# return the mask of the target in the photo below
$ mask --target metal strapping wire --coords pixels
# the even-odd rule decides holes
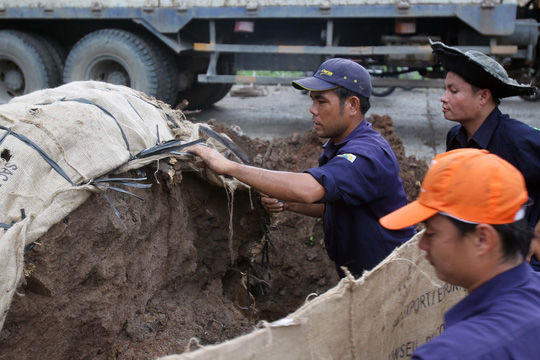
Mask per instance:
[[[72,185],[76,187],[76,185],[63,170],[55,161],[36,144],[32,141],[23,135],[13,132],[9,128],[10,134],[31,147],[39,153],[42,157],[52,168]],[[0,129],[7,130],[9,129],[5,127],[0,125]]]
[[[123,98],[125,98],[127,102],[135,113],[137,114],[140,119],[144,122],[144,119],[143,118],[132,104],[126,97]]]
[[[96,185],[94,185],[103,195],[113,210],[115,214],[119,219],[122,225],[123,226],[131,245],[131,254],[133,255],[135,254],[134,245],[133,241],[128,231],[127,227],[122,219],[120,214],[113,204],[110,199],[105,192]],[[135,196],[138,198],[140,197]]]
[[[142,178],[135,179],[125,178],[112,178],[96,179],[89,183],[92,185],[110,189],[116,191],[133,196],[141,200],[145,200],[144,199],[129,191],[113,186],[103,183],[108,183],[110,182],[130,187],[137,188],[149,188],[153,185],[149,184],[143,184],[133,182],[135,181],[142,181],[148,179],[146,177]]]
[[[51,102],[48,102],[38,103],[34,105],[41,106],[50,105],[57,101],[64,101],[64,99],[68,96],[64,96],[64,97],[58,99]]]
[[[130,152],[130,148],[129,143],[125,134],[122,127],[115,117],[107,110],[98,104],[91,101],[87,99],[81,98],[77,98],[73,99],[64,99],[60,101],[72,101],[79,102],[85,104],[93,105],[97,107],[101,110],[107,115],[112,118],[117,125],[121,133],[127,148],[128,152]]]
[[[191,156],[195,156],[194,154],[186,152],[170,151],[169,153],[174,155]]]
[[[173,124],[174,128],[178,128],[178,126],[175,121],[171,118],[169,114],[166,112],[159,106],[145,99],[138,96],[132,95],[141,101],[142,101],[146,103],[163,112],[169,121]]]
[[[94,185],[96,187],[101,187],[110,189],[116,191],[133,196],[141,200],[145,200],[137,195],[136,195],[129,191],[116,187],[104,184],[91,184]]]
[[[7,130],[6,134],[3,135],[1,139],[0,137],[0,144],[4,141],[7,136],[11,134],[12,130],[11,128],[5,128],[3,129]]]
[[[147,188],[151,187],[151,184],[137,184],[132,182],[137,181],[142,181],[147,180],[146,176],[141,178],[106,178],[96,179],[92,181],[92,183],[111,182],[117,182],[126,185],[134,187],[143,188]]]
[[[135,158],[144,158],[152,156],[171,152],[186,147],[204,142],[206,140],[203,138],[183,144],[180,140],[171,140],[153,147],[145,149],[135,156]]]
[[[173,124],[174,128],[178,128],[178,125],[176,123],[171,117],[168,113],[162,110],[169,121]]]
[[[14,224],[9,225],[4,223],[0,223],[0,228],[6,229],[6,230],[12,227],[13,225]]]

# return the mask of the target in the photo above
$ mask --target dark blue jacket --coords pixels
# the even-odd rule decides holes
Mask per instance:
[[[401,179],[398,174],[399,168],[394,154],[389,144],[377,131],[373,130],[370,123],[363,121],[345,140],[337,144],[330,140],[325,144],[323,153],[319,158],[319,167],[307,170],[326,190],[326,196],[320,201],[326,205],[323,219],[325,244],[329,257],[335,262],[340,276],[344,275],[339,266],[345,266],[356,276],[361,276],[364,270],[370,270],[400,245],[411,238],[416,232],[413,227],[395,231],[383,228],[379,223],[380,218],[407,204],[407,200]]]
[[[447,151],[462,148],[472,148],[485,149],[492,153],[497,155],[514,165],[524,175],[528,193],[533,203],[526,210],[526,219],[533,228],[540,218],[540,130],[513,119],[503,113],[496,107],[472,137],[468,141],[466,130],[460,125],[453,127],[447,135]],[[534,258],[531,264],[535,269],[540,271],[540,262]]]
[[[481,359],[486,360],[523,360],[538,359],[540,355],[540,275],[524,263],[493,278],[479,287],[457,304],[445,314],[445,331],[430,342],[418,348],[414,353],[412,359],[421,360],[477,360]]]

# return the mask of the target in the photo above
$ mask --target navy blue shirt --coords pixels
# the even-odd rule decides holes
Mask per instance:
[[[451,360],[484,359],[502,360],[506,359],[525,360],[538,359],[540,355],[540,275],[524,263],[493,278],[473,291],[445,314],[445,331],[430,342],[418,348],[414,353],[412,359],[432,360],[439,359]]]
[[[398,175],[399,167],[393,151],[388,143],[367,121],[363,121],[344,141],[336,144],[330,140],[325,144],[323,153],[319,158],[319,166],[305,171],[310,174],[327,190],[325,196],[320,202],[326,204],[323,219],[325,245],[329,256],[335,263],[340,277],[345,276],[339,266],[346,266],[354,276],[361,276],[364,270],[371,270],[397,247],[417,233],[413,227],[397,230],[387,230],[378,223],[380,218],[407,204],[407,200],[402,181]]]
[[[540,218],[540,130],[513,119],[504,113],[503,115],[497,106],[491,113],[472,137],[468,141],[466,130],[460,125],[453,127],[447,135],[447,151],[460,148],[472,148],[485,149],[492,153],[497,155],[514,165],[524,176],[528,193],[533,202],[526,210],[526,219],[533,228]],[[533,257],[531,264],[536,270],[540,271],[540,262]]]

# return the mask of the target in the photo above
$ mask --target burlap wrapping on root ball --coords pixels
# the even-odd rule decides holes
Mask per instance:
[[[120,174],[166,157],[174,156],[181,160],[188,160],[188,156],[157,151],[161,149],[158,145],[184,143],[203,137],[199,132],[199,126],[187,121],[180,111],[171,110],[169,106],[130,88],[98,82],[74,82],[57,88],[44,90],[13,99],[10,103],[0,106],[0,227],[0,278],[0,326],[1,330],[15,290],[22,277],[24,248],[43,234],[53,225],[60,221],[85,201],[92,192],[108,189],[96,180],[112,173]],[[220,144],[210,139],[206,143],[223,153],[227,150]],[[219,179],[213,178],[215,183],[219,183]]]
[[[418,246],[419,234],[394,252],[377,267],[357,280],[344,277],[337,286],[311,301],[284,319],[263,326],[249,334],[219,345],[210,346],[188,353],[164,357],[159,360],[210,359],[227,359],[231,360],[252,359],[268,360],[299,359],[347,359],[386,360],[410,358],[414,349],[444,331],[443,314],[466,295],[465,289],[440,282]]]

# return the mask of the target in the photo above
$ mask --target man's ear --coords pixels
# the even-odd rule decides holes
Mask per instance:
[[[474,230],[475,240],[475,247],[479,254],[486,254],[495,250],[498,250],[502,251],[502,244],[499,236],[497,232],[493,226],[488,224],[478,224]]]
[[[485,105],[492,99],[492,95],[489,89],[484,89],[480,90],[480,99],[481,105]]]
[[[360,110],[360,101],[358,97],[356,96],[350,96],[347,100],[348,104],[349,102],[350,108],[348,109],[349,113],[349,116],[355,116]]]

